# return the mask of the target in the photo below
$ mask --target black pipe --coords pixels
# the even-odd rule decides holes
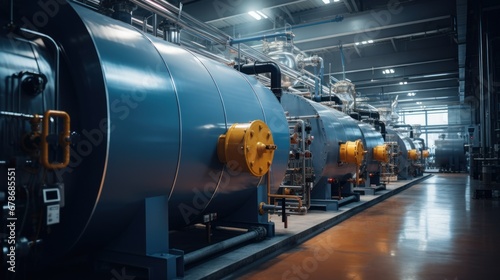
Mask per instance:
[[[410,128],[410,134],[409,138],[412,138],[413,140],[413,129],[411,125],[406,124],[396,125],[398,124],[394,125],[393,124],[393,128],[401,128],[405,127]]]
[[[271,89],[274,94],[279,101],[281,101],[282,90],[281,85],[281,72],[280,68],[276,63],[271,61],[265,62],[260,62],[256,61],[256,62],[252,64],[240,65],[234,66],[237,70],[239,66],[239,71],[246,74],[255,74],[253,75],[270,72],[271,74]]]
[[[263,227],[254,227],[256,228],[249,229],[248,232],[243,234],[200,249],[189,253],[184,255],[184,266],[202,259],[207,258],[217,253],[227,249],[251,240],[262,240],[267,234],[267,230]]]
[[[381,126],[380,127],[380,132],[385,142],[386,138],[386,133],[387,135],[386,127],[385,123],[381,121],[377,120],[375,121],[375,125]]]

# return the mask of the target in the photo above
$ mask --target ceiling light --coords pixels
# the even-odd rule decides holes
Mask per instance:
[[[385,69],[384,71],[383,69],[383,74],[394,74],[395,73],[394,69]]]
[[[261,16],[266,19],[268,18],[267,15],[266,15],[262,12],[261,11],[257,11],[257,13]]]
[[[421,105],[423,103],[421,102],[416,102],[417,105]]]
[[[341,0],[334,0],[334,2],[339,2]]]
[[[355,42],[355,45],[359,45],[360,43],[359,42]]]
[[[406,95],[410,96],[414,96],[417,94],[414,92],[410,92]]]
[[[394,73],[396,72],[392,69],[388,69],[390,70],[390,73]]]
[[[369,42],[370,44],[374,42],[373,40],[368,40],[368,44]]]
[[[330,2],[330,0],[322,0],[325,4],[329,4]],[[336,2],[337,2],[337,1],[336,0]]]
[[[257,20],[261,20],[262,18],[259,14],[254,11],[251,11],[247,13]]]
[[[367,41],[363,41],[360,43],[364,44],[367,44]]]

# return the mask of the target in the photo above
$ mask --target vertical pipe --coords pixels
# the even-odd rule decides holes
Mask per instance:
[[[480,99],[479,97],[480,105],[480,124],[481,132],[480,136],[481,142],[481,152],[485,156],[486,146],[486,138],[485,115],[485,108],[484,88],[483,83],[484,79],[483,58],[483,37],[482,33],[483,33],[482,23],[483,23],[481,2],[478,0],[479,24],[479,55],[479,81]]]
[[[153,16],[152,22],[152,26],[153,30],[151,31],[154,33],[152,33],[154,37],[157,37],[158,31],[158,18],[156,13],[154,13]]]
[[[486,143],[486,147],[489,147],[490,151],[488,151],[488,158],[492,148],[492,142],[491,144],[492,137],[491,114],[492,113],[491,108],[491,93],[492,87],[491,89],[490,68],[490,52],[489,43],[490,45],[489,38],[489,23],[487,26],[487,31],[485,35],[486,36],[485,40],[486,44],[486,65],[487,85],[487,89],[485,101],[485,123]]]
[[[10,25],[13,25],[14,21],[13,23],[13,19],[14,15],[13,17],[14,4],[14,0],[11,0],[10,3]]]

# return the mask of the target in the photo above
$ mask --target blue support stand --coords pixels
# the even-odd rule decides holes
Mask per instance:
[[[98,255],[98,260],[111,265],[125,268],[130,267],[132,272],[134,268],[147,271],[148,279],[173,279],[183,276],[183,255],[182,251],[169,249],[168,203],[168,197],[164,196],[159,196],[145,199],[133,221],[123,233],[115,242]]]

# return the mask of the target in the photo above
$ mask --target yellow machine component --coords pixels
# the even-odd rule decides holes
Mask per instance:
[[[423,158],[428,158],[429,156],[429,151],[427,150],[423,150],[422,153]]]
[[[228,167],[232,169],[241,169],[242,171],[250,173],[255,176],[262,176],[267,173],[272,163],[274,151],[277,147],[274,143],[271,131],[267,125],[262,121],[256,120],[249,123],[235,123],[229,128],[226,134],[219,136],[218,143],[217,152],[219,160],[223,163],[228,163]]]
[[[379,145],[373,148],[373,159],[376,161],[387,163],[389,162],[390,158],[390,148],[388,144],[387,143],[383,143],[385,144]]]
[[[364,158],[364,155],[367,151],[364,150],[363,142],[359,139],[355,141],[354,142],[350,141],[340,144],[340,158],[341,162],[348,163],[353,163],[359,166],[362,162]]]
[[[415,149],[413,149],[408,151],[408,158],[411,160],[418,160],[419,158],[419,154],[417,150]]]
[[[48,169],[61,169],[67,167],[70,161],[70,118],[69,114],[63,111],[49,110],[44,113],[42,124],[42,130],[41,141],[40,145],[41,155],[40,160],[43,166]],[[63,160],[61,163],[53,162],[49,162],[49,146],[47,140],[49,133],[49,122],[52,117],[62,118],[63,122],[63,130],[60,134],[59,143],[63,149]]]

